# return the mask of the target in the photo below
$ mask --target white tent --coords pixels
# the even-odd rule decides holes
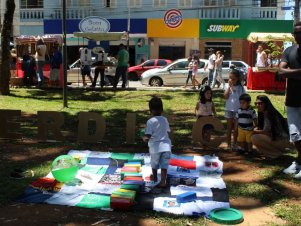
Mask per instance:
[[[254,43],[255,43],[259,41],[263,42],[272,41],[288,41],[293,42],[294,40],[294,38],[291,33],[264,33],[256,32],[252,32],[248,35],[247,40]]]

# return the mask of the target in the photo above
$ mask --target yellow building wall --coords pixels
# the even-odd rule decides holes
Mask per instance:
[[[148,19],[147,22],[147,35],[148,37],[159,38],[199,38],[199,27],[200,20],[198,19],[183,19],[183,20],[180,26],[176,28],[171,28],[169,27],[165,24],[163,19]]]

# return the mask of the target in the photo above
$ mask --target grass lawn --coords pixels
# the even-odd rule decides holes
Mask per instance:
[[[175,152],[181,153],[185,147],[191,147],[191,134],[192,126],[195,121],[194,110],[198,97],[198,92],[182,91],[122,91],[116,92],[106,91],[68,90],[68,102],[69,108],[63,108],[62,91],[58,90],[16,89],[11,89],[11,96],[0,96],[0,109],[17,109],[22,111],[21,132],[27,140],[35,139],[37,134],[36,119],[37,111],[62,111],[66,119],[62,129],[67,136],[67,141],[60,143],[40,143],[34,142],[25,148],[31,151],[39,151],[49,148],[57,148],[68,147],[72,149],[88,149],[101,151],[126,149],[124,131],[126,127],[126,112],[137,112],[137,128],[143,127],[149,116],[148,101],[154,95],[162,97],[164,106],[164,115],[172,116],[173,143]],[[291,196],[285,192],[287,182],[293,186],[300,187],[301,183],[285,175],[280,172],[284,165],[289,163],[296,154],[292,153],[287,155],[284,159],[271,162],[260,162],[249,159],[244,161],[245,165],[257,166],[255,173],[259,179],[257,182],[243,184],[233,181],[226,182],[231,198],[240,197],[251,197],[259,200],[266,205],[271,207],[276,215],[287,221],[288,225],[301,225],[300,204],[300,197],[291,202]],[[77,133],[78,113],[83,111],[91,111],[101,113],[106,120],[107,128],[103,143],[99,144],[87,144],[77,143],[75,139]],[[45,176],[49,171],[51,162],[55,156],[46,156],[43,161],[37,161],[29,158],[19,161],[14,160],[4,162],[5,156],[2,156],[2,163],[0,167],[0,178],[6,178],[10,171],[20,165],[35,172],[35,177]],[[0,206],[5,206],[15,197],[23,191],[25,187],[33,178],[20,181],[17,185],[9,179],[0,180]],[[189,219],[185,218],[177,218],[155,213],[146,213],[161,222],[169,222],[169,225],[186,225]],[[213,93],[213,99],[217,109],[218,116],[224,124],[224,107],[225,103],[221,90]],[[278,110],[285,116],[283,93],[271,93],[267,94]],[[145,144],[137,138],[137,149],[147,151]],[[253,104],[257,96],[265,93],[250,92]],[[201,225],[206,225],[202,218],[193,222]],[[23,143],[19,141],[13,141],[13,145],[23,147]],[[2,142],[0,150],[5,148]],[[278,192],[270,192],[272,188]]]

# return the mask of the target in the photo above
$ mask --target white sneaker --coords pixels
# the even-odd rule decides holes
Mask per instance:
[[[301,179],[301,171],[300,169],[299,173],[294,176],[294,178],[299,179]]]
[[[289,167],[283,170],[283,173],[288,174],[293,174],[297,173],[297,170],[301,167],[294,161]],[[298,174],[300,174],[299,172]]]

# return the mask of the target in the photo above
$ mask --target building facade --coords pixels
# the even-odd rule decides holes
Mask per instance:
[[[129,30],[130,34],[130,50],[131,56],[135,56],[131,64],[137,64],[141,59],[154,58],[167,58],[174,59],[188,56],[192,53],[199,53],[202,58],[206,58],[206,51],[208,47],[220,48],[224,50],[227,58],[240,59],[244,58],[243,48],[246,43],[246,36],[240,35],[252,32],[287,32],[287,27],[275,26],[275,22],[283,25],[281,21],[285,19],[291,20],[288,15],[292,10],[282,10],[284,6],[288,6],[290,1],[263,0],[140,0],[65,0],[67,7],[66,14],[67,22],[67,42],[69,55],[73,57],[79,45],[102,45],[109,51],[115,52],[119,42],[88,43],[88,40],[74,38],[73,33],[79,31],[78,25],[81,20],[89,16],[97,16],[107,19],[110,23],[111,31],[123,32]],[[62,8],[63,0],[19,0],[17,6],[15,27],[14,36],[25,35],[62,34],[62,19],[63,15]],[[238,26],[233,32],[224,30],[221,32],[213,31],[220,26],[224,27],[228,25]],[[5,1],[1,1],[2,8]],[[0,16],[3,18],[3,9]]]

